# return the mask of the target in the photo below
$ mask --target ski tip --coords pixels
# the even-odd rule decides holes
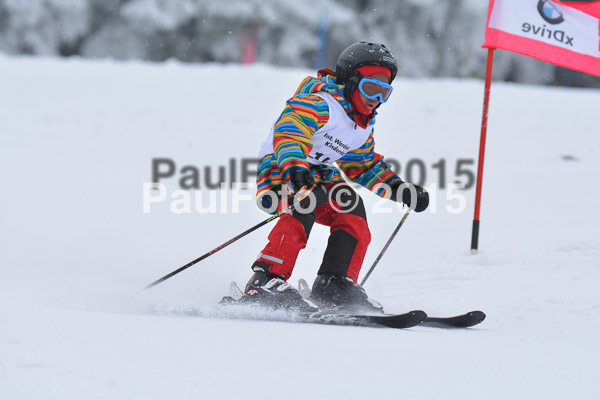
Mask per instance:
[[[428,317],[422,324],[423,326],[449,329],[454,328],[469,328],[479,324],[485,320],[486,314],[481,311],[472,311],[464,314],[451,317]]]
[[[472,311],[467,314],[471,317],[478,320],[479,322],[480,323],[484,321],[486,317],[486,315],[484,312],[480,311]]]
[[[235,281],[230,282],[230,297],[234,299],[236,301],[238,301],[243,297],[243,293]]]
[[[424,311],[420,310],[413,310],[408,313],[416,317],[418,317],[421,321],[422,322],[426,320],[427,319],[427,315]]]
[[[427,314],[421,310],[414,310],[403,314],[392,314],[370,315],[358,315],[353,317],[360,318],[365,318],[380,325],[392,328],[401,329],[414,327],[423,323],[427,319]]]

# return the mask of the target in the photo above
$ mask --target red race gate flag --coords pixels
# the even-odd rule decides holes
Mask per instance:
[[[600,1],[536,0],[490,0],[485,37],[484,48],[499,48],[532,57],[564,67],[595,75],[600,77]]]
[[[478,248],[483,172],[492,71],[494,50],[498,48],[518,53],[568,68],[595,75],[600,76],[600,0],[490,0],[483,48],[488,48],[478,167],[474,214],[471,243],[471,252],[476,255]]]

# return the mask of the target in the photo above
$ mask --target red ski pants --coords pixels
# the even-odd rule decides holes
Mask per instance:
[[[330,192],[330,200],[325,204],[315,208],[312,213],[302,214],[296,212],[284,214],[278,221],[268,236],[269,242],[259,255],[253,266],[265,268],[270,272],[282,276],[287,280],[292,274],[299,251],[305,247],[314,222],[330,227],[330,234],[327,247],[318,274],[332,274],[349,277],[356,283],[371,238],[363,202],[359,195],[347,185],[339,185],[325,184],[325,188]],[[336,199],[336,191],[341,188],[345,189],[346,198],[339,203],[331,199]]]

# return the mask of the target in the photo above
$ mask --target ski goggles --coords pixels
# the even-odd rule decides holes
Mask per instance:
[[[358,88],[360,92],[366,97],[370,99],[374,99],[378,98],[380,103],[384,103],[387,101],[393,90],[392,86],[380,80],[374,78],[368,77],[363,77],[360,82]]]

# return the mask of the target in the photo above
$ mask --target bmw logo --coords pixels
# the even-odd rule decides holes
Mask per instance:
[[[538,3],[537,8],[539,12],[543,19],[549,23],[554,25],[562,23],[564,20],[563,13],[553,1],[549,0],[539,0]]]

